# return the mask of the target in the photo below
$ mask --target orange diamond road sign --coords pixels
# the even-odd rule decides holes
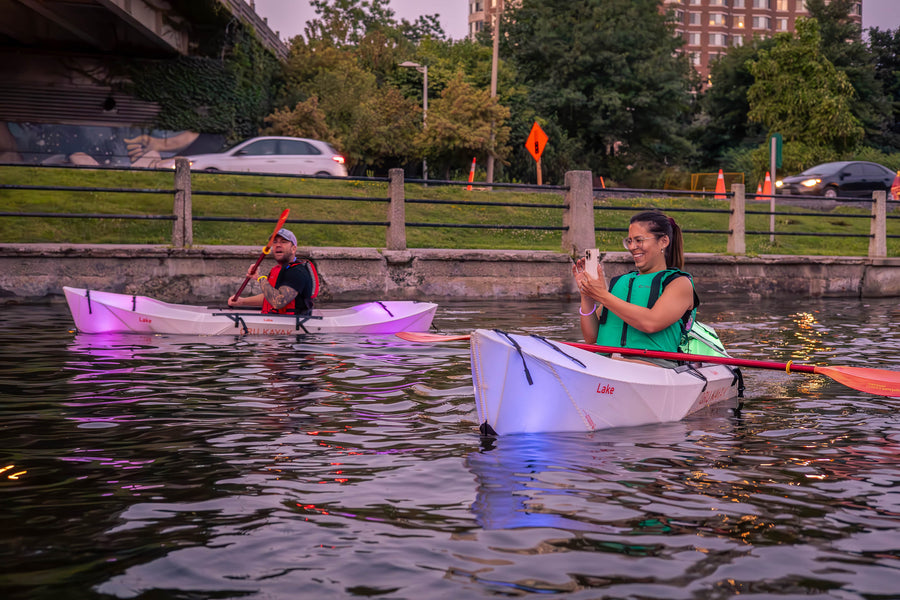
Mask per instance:
[[[530,154],[534,157],[535,161],[539,161],[548,139],[548,137],[539,126],[537,122],[535,122],[526,141],[526,148]]]

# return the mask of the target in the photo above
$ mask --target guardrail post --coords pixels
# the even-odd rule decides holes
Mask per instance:
[[[870,232],[872,236],[869,241],[868,256],[871,258],[883,258],[887,256],[886,232],[886,192],[882,190],[873,192],[873,196],[874,200],[872,208],[872,212],[873,218],[870,225]]]
[[[175,161],[175,195],[173,211],[175,218],[173,229],[172,243],[175,248],[185,248],[193,245],[192,222],[191,177],[189,160],[179,156]]]
[[[731,254],[735,254],[742,255],[746,253],[746,231],[745,198],[745,185],[736,183],[731,186],[733,195],[730,202],[731,213],[729,217],[729,228],[730,232],[728,238],[726,251]]]
[[[390,201],[388,219],[389,223],[386,234],[386,250],[407,250],[405,227],[405,204],[404,173],[403,169],[394,168],[389,170],[389,191]]]
[[[562,233],[562,251],[574,257],[584,256],[584,249],[596,247],[595,222],[592,180],[592,175],[590,171],[571,171],[565,173],[564,183],[568,188],[565,198],[565,209],[563,215],[563,226],[568,228]]]

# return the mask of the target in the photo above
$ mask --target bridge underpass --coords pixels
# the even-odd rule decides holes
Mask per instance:
[[[229,28],[239,25],[247,28],[265,48],[281,61],[287,57],[288,48],[247,3],[241,0],[0,0],[0,162],[44,162],[52,157],[37,156],[23,145],[47,145],[47,139],[31,140],[37,128],[55,132],[41,136],[58,137],[64,126],[123,128],[148,128],[161,109],[157,104],[135,98],[123,91],[121,71],[112,67],[128,60],[175,60],[181,56],[211,55]],[[90,147],[80,154],[92,154]]]

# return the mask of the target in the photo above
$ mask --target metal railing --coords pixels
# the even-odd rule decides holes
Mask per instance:
[[[665,208],[666,212],[722,214],[728,216],[728,229],[684,229],[685,233],[727,235],[727,253],[746,254],[746,236],[804,236],[869,238],[868,257],[887,257],[887,239],[900,237],[887,234],[887,220],[900,218],[886,213],[889,204],[900,205],[899,201],[887,201],[885,192],[875,192],[872,199],[836,199],[841,201],[871,204],[871,214],[841,214],[842,219],[869,219],[870,233],[830,233],[775,230],[748,230],[745,223],[748,216],[785,216],[785,213],[746,209],[747,199],[768,200],[770,196],[746,195],[742,184],[734,184],[728,193],[621,188],[592,188],[592,174],[588,171],[568,172],[563,186],[496,183],[491,184],[437,180],[405,180],[403,169],[392,169],[388,178],[369,177],[347,178],[318,177],[314,179],[332,179],[387,183],[388,197],[372,197],[259,192],[193,190],[189,162],[185,159],[177,159],[173,188],[126,188],[83,186],[0,184],[0,190],[29,191],[59,191],[85,193],[160,194],[174,197],[173,214],[62,213],[0,211],[0,217],[150,220],[173,221],[172,245],[178,249],[193,246],[193,222],[270,223],[271,219],[240,216],[203,216],[194,214],[192,196],[203,196],[330,200],[387,204],[385,220],[319,219],[290,219],[295,224],[385,227],[387,250],[405,250],[407,246],[406,228],[512,229],[562,232],[562,251],[576,255],[596,245],[596,232],[627,232],[627,227],[596,226],[595,213],[601,211],[628,211],[650,210],[656,207],[617,206],[603,203],[612,199],[649,195],[671,197],[724,197],[729,204],[720,208]],[[459,205],[459,200],[405,198],[407,184],[421,184],[431,186],[461,186],[496,189],[523,190],[562,195],[562,202],[508,202],[465,200],[467,206],[503,207],[560,210],[561,225],[406,221],[407,205]],[[779,200],[835,200],[808,196],[797,197],[778,195]],[[222,172],[227,175],[285,177],[281,175]],[[797,212],[789,215],[821,217],[823,213]],[[85,168],[56,166],[47,168]]]

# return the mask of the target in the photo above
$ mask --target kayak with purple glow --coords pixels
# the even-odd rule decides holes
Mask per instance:
[[[83,333],[114,333],[221,335],[295,335],[309,333],[363,334],[391,334],[401,331],[428,331],[438,305],[433,303],[410,301],[376,301],[338,309],[315,309],[308,315],[263,314],[257,311],[174,304],[143,296],[64,287],[65,296],[77,330]]]

